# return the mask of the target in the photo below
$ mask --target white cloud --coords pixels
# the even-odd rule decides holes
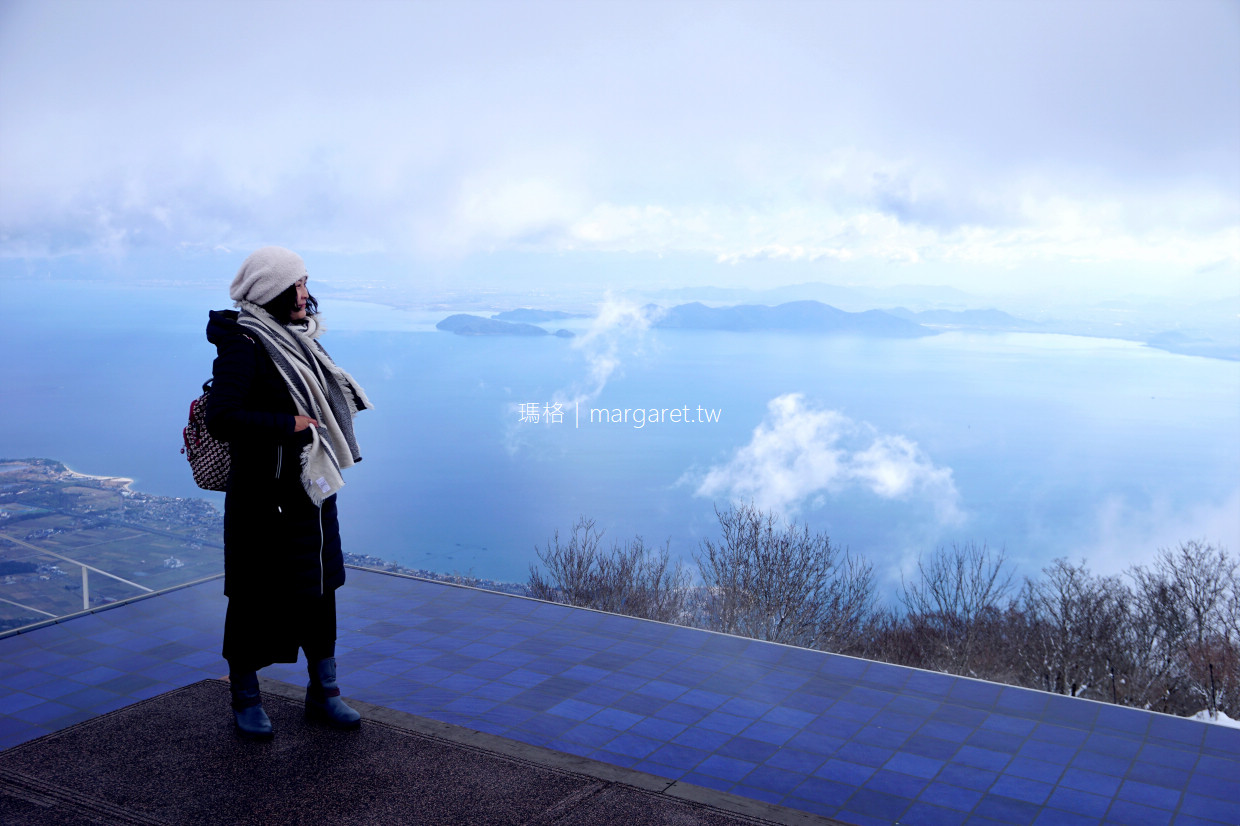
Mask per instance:
[[[658,312],[657,308],[643,306],[609,295],[598,305],[586,331],[572,339],[572,348],[582,356],[585,369],[584,375],[570,386],[554,392],[549,401],[550,406],[560,411],[564,421],[572,421],[578,405],[585,406],[598,397],[612,379],[622,374],[624,361],[643,352],[646,335]],[[530,433],[539,432],[521,423],[521,405],[532,400],[521,399],[505,404],[504,448],[512,457],[530,443]],[[540,419],[540,423],[551,424],[549,419]]]
[[[596,399],[602,392],[609,380],[621,370],[623,359],[641,351],[646,334],[655,319],[654,310],[629,301],[616,298],[609,294],[598,307],[588,329],[573,340],[573,348],[582,354],[588,371],[582,381],[567,389],[555,393],[553,401],[563,404],[566,410]]]
[[[932,504],[939,520],[945,524],[960,524],[964,518],[950,468],[937,467],[914,442],[901,435],[880,434],[870,425],[855,422],[837,411],[817,409],[807,404],[801,394],[779,395],[768,403],[768,417],[754,429],[751,441],[736,452],[732,459],[699,475],[687,474],[681,481],[696,484],[696,496],[725,497],[734,501],[753,501],[758,507],[791,516],[816,497],[840,493],[851,488],[862,488],[884,499],[919,500]]]
[[[572,221],[581,210],[581,195],[564,186],[546,178],[499,173],[495,174],[475,174],[462,182],[457,200],[443,229],[447,248],[456,253],[499,246],[509,248],[530,245],[545,246],[544,234],[559,235],[563,226]],[[434,239],[425,237],[418,243],[422,248],[432,246]]]
[[[568,244],[604,248],[664,249],[673,240],[670,232],[674,224],[673,213],[665,207],[649,205],[643,206],[621,206],[601,202],[567,228]]]

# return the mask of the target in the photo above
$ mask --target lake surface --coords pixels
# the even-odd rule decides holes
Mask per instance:
[[[538,546],[585,514],[613,540],[642,537],[689,561],[702,538],[718,535],[714,507],[736,496],[777,508],[870,560],[889,587],[923,553],[956,541],[1003,546],[1024,574],[1033,574],[1055,557],[1085,558],[1096,571],[1117,572],[1173,542],[1202,537],[1240,551],[1240,363],[1174,355],[1123,341],[1051,335],[950,333],[914,340],[859,339],[792,334],[641,330],[622,326],[579,338],[466,338],[432,330],[447,312],[419,313],[324,299],[327,350],[362,383],[377,408],[358,417],[357,428],[364,461],[347,473],[340,503],[346,549],[433,570],[523,581]],[[224,290],[125,289],[99,284],[14,281],[1,285],[0,455],[54,457],[83,472],[133,477],[141,491],[222,500],[195,488],[179,448],[188,404],[209,374],[214,351],[204,338],[207,310],[225,308]],[[629,418],[627,422],[589,422],[590,408]],[[684,422],[685,411],[716,411],[717,422]],[[547,421],[546,410],[559,402],[562,421]]]

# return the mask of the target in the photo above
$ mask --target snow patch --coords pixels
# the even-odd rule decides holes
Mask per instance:
[[[1240,728],[1240,720],[1230,718],[1224,712],[1220,711],[1216,712],[1212,715],[1208,710],[1202,710],[1189,718],[1199,721],[1232,727]]]

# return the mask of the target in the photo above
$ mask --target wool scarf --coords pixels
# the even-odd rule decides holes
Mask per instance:
[[[325,329],[313,315],[302,321],[282,325],[260,306],[247,301],[239,301],[239,325],[258,336],[285,382],[299,414],[315,419],[320,426],[311,428],[311,442],[303,448],[301,455],[301,481],[308,495],[317,506],[345,485],[340,469],[350,467],[361,460],[351,421],[359,410],[373,408],[361,387],[347,372],[337,366],[317,340]]]

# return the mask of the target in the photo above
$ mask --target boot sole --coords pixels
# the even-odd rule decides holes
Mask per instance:
[[[249,741],[260,742],[272,741],[274,735],[274,731],[262,732],[253,732],[244,729],[234,723],[234,730],[241,739]]]
[[[340,730],[355,730],[361,728],[361,719],[351,722],[342,722],[338,721],[326,712],[312,705],[305,705],[305,716],[307,720],[323,723],[333,728]]]

